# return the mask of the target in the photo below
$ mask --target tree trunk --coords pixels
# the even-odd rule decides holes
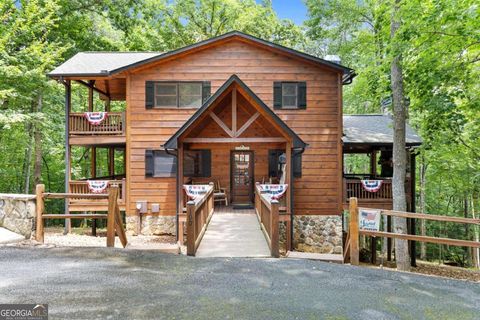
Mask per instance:
[[[37,122],[35,123],[34,140],[35,149],[34,172],[34,186],[41,183],[42,159],[42,136],[41,125]],[[43,105],[43,97],[42,93],[39,93],[38,98],[36,110],[37,113],[41,113]]]
[[[426,213],[426,198],[425,200],[426,192],[425,188],[426,186],[426,171],[427,167],[425,163],[425,159],[423,154],[423,152],[421,156],[420,175],[420,213]],[[420,242],[420,257],[423,261],[427,259],[426,244],[425,242]],[[425,221],[423,218],[420,222],[420,231],[422,236],[426,236],[426,226]]]
[[[403,85],[403,80],[401,46],[395,36],[397,31],[400,27],[400,19],[399,15],[400,7],[400,0],[395,0],[392,10],[390,37],[392,45],[393,57],[391,65],[391,81],[393,101],[394,134],[393,153],[393,163],[394,167],[393,174],[393,209],[397,211],[406,211],[406,203],[405,184],[407,161],[407,156],[405,139],[406,112]],[[395,256],[398,270],[407,271],[410,269],[410,260],[408,250],[408,240],[395,239]],[[407,222],[405,218],[394,217],[394,233],[407,233]]]

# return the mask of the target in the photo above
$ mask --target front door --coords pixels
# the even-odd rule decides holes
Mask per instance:
[[[253,201],[254,173],[254,155],[253,151],[232,151],[231,156],[231,188],[232,204],[251,204]]]

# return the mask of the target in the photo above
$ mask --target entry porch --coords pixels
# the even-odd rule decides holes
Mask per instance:
[[[302,165],[296,160],[307,145],[237,77],[233,75],[164,145],[167,152],[177,154],[177,205],[179,242],[183,242],[185,229],[184,224],[188,219],[188,204],[183,185],[213,183],[215,201],[219,195],[223,205],[231,204],[233,209],[254,209],[256,183],[284,184],[288,186],[285,194],[278,205],[278,211],[289,217],[287,233],[291,234],[292,194],[292,183],[294,166]]]

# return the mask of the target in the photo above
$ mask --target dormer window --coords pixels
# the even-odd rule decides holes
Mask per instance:
[[[306,109],[306,82],[274,82],[274,109]]]

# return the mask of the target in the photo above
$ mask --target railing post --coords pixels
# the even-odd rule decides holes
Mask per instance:
[[[277,200],[272,200],[271,203],[271,220],[270,218],[271,223],[270,227],[271,249],[271,255],[274,257],[278,258],[279,256],[279,201]]]
[[[358,202],[356,197],[351,197],[349,201],[349,206],[350,220],[349,224],[350,242],[350,260],[352,265],[359,265],[359,229],[358,206]]]
[[[107,247],[114,247],[115,243],[115,211],[118,199],[118,185],[111,185],[108,190],[108,204],[107,227]]]
[[[44,243],[44,224],[42,214],[43,216],[44,206],[44,199],[43,194],[45,191],[45,185],[43,184],[39,184],[37,185],[36,186],[36,235],[35,237],[38,242]]]
[[[195,252],[196,232],[195,233],[196,224],[195,201],[191,200],[187,202],[187,255],[191,256],[195,256]]]

